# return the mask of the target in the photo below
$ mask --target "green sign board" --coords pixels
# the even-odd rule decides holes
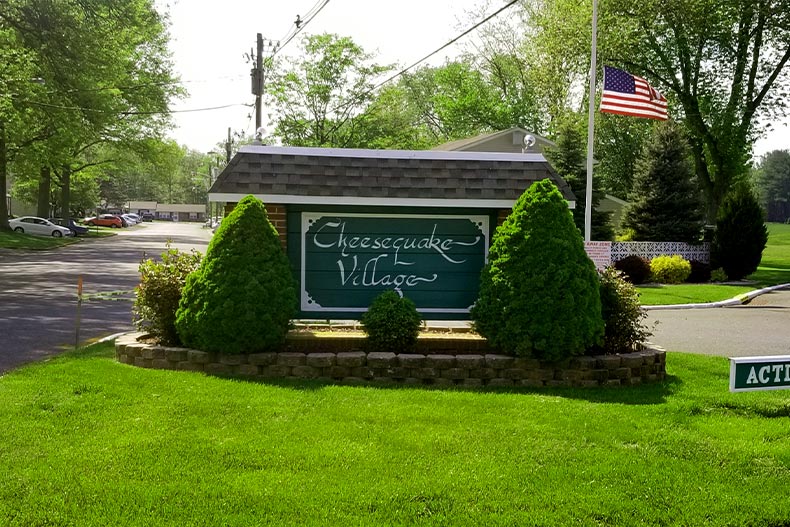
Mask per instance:
[[[480,272],[486,261],[489,244],[489,216],[422,215],[341,214],[302,212],[301,232],[301,311],[307,313],[349,314],[350,319],[365,311],[375,297],[383,291],[393,290],[413,301],[422,314],[467,314],[477,298]]]
[[[730,392],[764,390],[790,389],[790,356],[763,356],[756,357],[730,358]]]

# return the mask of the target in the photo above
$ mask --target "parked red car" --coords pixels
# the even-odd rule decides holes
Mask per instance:
[[[114,215],[110,214],[102,214],[97,217],[86,218],[84,223],[89,226],[96,226],[94,225],[116,228],[121,228],[123,224],[122,220],[118,217]]]

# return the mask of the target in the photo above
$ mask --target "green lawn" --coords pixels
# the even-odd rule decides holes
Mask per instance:
[[[0,248],[41,250],[42,249],[49,249],[79,242],[75,237],[65,237],[57,238],[49,236],[36,236],[28,234],[4,231],[0,231]]]
[[[433,390],[425,388],[335,386],[316,383],[254,383],[210,377],[192,373],[146,370],[115,363],[109,343],[0,376],[0,526],[56,525],[454,525],[678,525],[737,526],[790,525],[790,426],[790,391],[729,394],[726,359],[670,353],[667,367],[671,379],[662,385],[594,390],[557,389],[496,391]]]
[[[774,285],[784,283],[790,283],[790,225],[786,224],[770,223],[768,225],[769,237],[768,244],[763,254],[760,266],[756,272],[748,278],[758,281],[762,285]]]
[[[761,263],[757,271],[748,277],[750,283],[746,285],[687,284],[669,285],[649,285],[636,287],[640,294],[640,300],[643,305],[662,305],[715,302],[730,299],[740,294],[749,292],[755,289],[776,285],[790,283],[790,224],[768,223],[769,238],[767,246],[763,253]]]
[[[99,238],[116,235],[108,228],[101,227],[99,228],[92,227],[86,235],[78,237],[67,237],[57,238],[49,236],[36,236],[28,234],[12,232],[0,231],[0,248],[34,250],[50,249],[79,242],[84,239]]]

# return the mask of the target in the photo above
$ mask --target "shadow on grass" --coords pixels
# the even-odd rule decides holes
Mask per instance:
[[[299,379],[251,379],[247,377],[231,375],[209,375],[212,377],[300,391],[315,391],[338,386],[354,388],[381,390],[419,390],[428,392],[445,391],[488,394],[536,395],[588,401],[592,403],[634,405],[653,405],[665,403],[668,396],[676,392],[682,382],[678,377],[668,376],[664,381],[636,386],[624,386],[575,388],[545,387],[541,388],[527,387],[475,387],[422,384],[405,384],[394,382],[352,382]]]
[[[748,278],[757,282],[761,286],[769,286],[790,283],[790,266],[776,265],[777,266],[765,267],[758,267],[758,270],[749,276]]]

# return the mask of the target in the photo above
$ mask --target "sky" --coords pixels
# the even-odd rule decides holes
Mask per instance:
[[[265,40],[282,40],[293,28],[297,14],[302,17],[323,0],[295,0],[275,2],[270,1],[228,0],[221,2],[208,2],[204,0],[178,0],[169,2],[171,22],[171,49],[176,70],[190,95],[173,106],[175,111],[235,105],[221,110],[174,113],[177,128],[170,134],[178,143],[203,152],[218,149],[217,144],[226,140],[228,127],[251,136],[254,132],[254,109],[241,106],[255,102],[251,93],[250,70],[253,64],[244,57],[256,48],[256,33],[261,33]],[[368,52],[376,53],[379,64],[397,63],[402,67],[408,66],[446,43],[483,16],[471,18],[464,13],[479,10],[486,0],[330,0],[295,39],[281,51],[282,55],[297,52],[300,36],[328,32],[350,37]],[[427,63],[436,65],[459,53],[461,48],[453,46]],[[262,124],[266,126],[266,111],[264,107]]]
[[[243,106],[253,103],[249,74],[253,64],[244,56],[254,51],[257,33],[261,33],[266,41],[281,41],[292,30],[297,14],[302,17],[325,0],[288,0],[277,2],[266,0],[225,0],[221,2],[209,2],[205,0],[161,0],[161,4],[169,4],[171,47],[176,71],[190,95],[173,105],[175,128],[170,135],[180,144],[201,152],[224,151],[219,144],[226,140],[228,128],[249,135],[254,133],[254,108]],[[323,8],[280,53],[286,56],[297,51],[299,38],[304,35],[328,32],[350,37],[367,51],[376,54],[376,61],[381,64],[396,63],[403,68],[434,51],[503,4],[503,0],[412,0],[329,0]],[[760,155],[772,150],[790,148],[790,119],[784,119],[771,134],[755,143],[755,154]],[[426,62],[435,65],[459,54],[474,36],[472,34]],[[191,111],[221,106],[231,107],[213,110]],[[266,126],[266,111],[264,107],[262,125]],[[499,16],[508,17],[509,9]]]

